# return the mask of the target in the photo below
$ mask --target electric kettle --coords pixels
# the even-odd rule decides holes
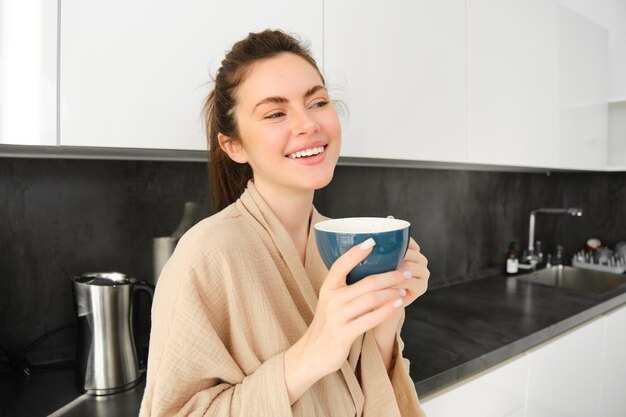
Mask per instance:
[[[76,383],[80,391],[95,395],[106,395],[130,389],[139,383],[141,377],[134,340],[132,317],[133,299],[136,291],[146,291],[152,301],[154,293],[154,286],[116,272],[78,274],[72,277],[76,311],[78,319],[78,335]]]

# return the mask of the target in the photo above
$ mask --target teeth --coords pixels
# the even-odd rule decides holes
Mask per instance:
[[[310,156],[318,154],[323,152],[324,151],[324,147],[323,146],[319,146],[319,147],[310,148],[308,149],[296,152],[289,155],[289,158],[293,159],[300,158],[306,156]]]

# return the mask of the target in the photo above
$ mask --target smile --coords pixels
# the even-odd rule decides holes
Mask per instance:
[[[292,153],[287,156],[292,159],[296,159],[304,157],[308,157],[319,154],[323,152],[325,148],[325,146],[317,146],[319,147],[315,147],[296,152]]]

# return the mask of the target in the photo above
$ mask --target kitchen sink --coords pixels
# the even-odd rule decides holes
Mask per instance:
[[[517,279],[524,281],[556,287],[569,289],[599,295],[614,289],[622,285],[626,284],[626,275],[623,275],[600,271],[576,268],[569,266],[564,266],[558,265],[532,272],[526,275],[517,276]]]

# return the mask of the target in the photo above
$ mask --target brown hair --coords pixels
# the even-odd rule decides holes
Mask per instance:
[[[324,84],[324,79],[309,49],[296,38],[281,31],[269,29],[258,33],[251,33],[244,39],[234,44],[223,60],[214,80],[214,88],[206,99],[203,110],[208,146],[208,169],[210,193],[213,206],[216,211],[220,211],[235,201],[245,189],[247,182],[254,175],[249,164],[240,164],[232,160],[221,148],[218,141],[218,132],[235,140],[240,140],[234,113],[236,89],[244,80],[250,68],[259,61],[273,57],[281,53],[292,53],[306,60],[317,70]]]

